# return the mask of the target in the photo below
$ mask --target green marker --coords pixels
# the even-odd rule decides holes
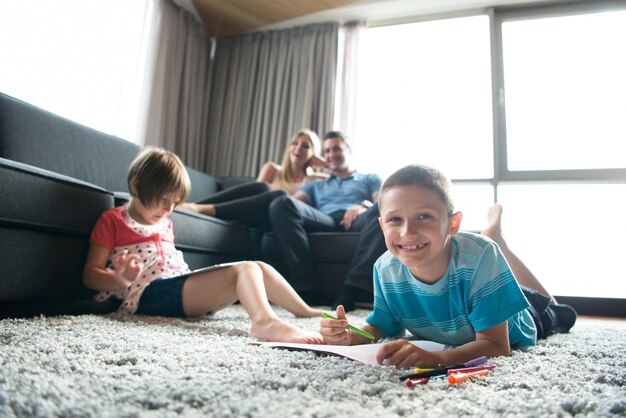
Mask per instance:
[[[354,331],[363,336],[369,339],[374,340],[376,339],[376,337],[369,333],[359,328],[349,324],[347,326],[350,330]],[[335,319],[333,320],[338,320],[338,318],[329,313],[325,312],[323,312],[323,316],[326,318]]]

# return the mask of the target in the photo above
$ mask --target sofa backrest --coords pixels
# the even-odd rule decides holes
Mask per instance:
[[[132,143],[74,122],[9,96],[0,93],[0,157],[39,167],[88,182],[112,191],[127,191],[126,175],[129,164],[139,151],[139,147]]]
[[[192,202],[196,202],[204,199],[215,193],[221,189],[221,186],[215,177],[203,173],[197,170],[187,167],[187,169],[192,185],[192,189],[187,201]]]
[[[128,167],[141,148],[138,145],[77,123],[7,95],[0,93],[0,157],[52,171],[97,185],[112,192],[128,192],[126,179]],[[192,184],[192,192],[189,200],[194,201],[203,199],[219,190],[219,184],[215,178],[193,169],[188,169]]]

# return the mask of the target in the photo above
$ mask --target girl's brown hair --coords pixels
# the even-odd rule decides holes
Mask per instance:
[[[148,207],[158,203],[162,196],[170,193],[177,195],[180,199],[179,203],[185,202],[191,190],[191,184],[189,176],[184,165],[178,156],[173,153],[157,147],[147,147],[134,159],[129,168],[127,180],[129,189],[132,194],[132,185],[136,191],[136,195],[143,204]]]

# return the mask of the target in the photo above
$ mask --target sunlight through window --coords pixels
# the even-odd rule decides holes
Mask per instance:
[[[503,25],[503,40],[507,127],[508,160],[509,170],[548,170],[565,169],[620,168],[625,166],[624,155],[626,151],[626,59],[624,44],[626,37],[626,11],[506,22]]]
[[[137,130],[140,119],[140,111],[146,61],[147,42],[150,29],[152,2],[145,0],[58,0],[53,2],[41,1],[0,2],[0,91],[17,98],[90,127],[136,142]]]
[[[362,170],[376,172],[385,178],[397,168],[410,163],[421,163],[438,167],[454,178],[489,178],[493,176],[492,147],[491,73],[490,64],[489,19],[485,16],[478,16],[367,29],[360,40],[358,88],[356,103],[357,125],[354,133],[355,161]]]

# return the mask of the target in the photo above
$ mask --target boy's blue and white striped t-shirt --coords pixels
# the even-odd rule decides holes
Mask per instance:
[[[498,246],[492,240],[477,234],[462,232],[451,238],[451,256],[448,269],[442,278],[434,284],[426,284],[416,279],[406,267],[388,251],[379,258],[374,266],[374,310],[365,320],[370,324],[379,328],[389,337],[406,330],[421,338],[449,345],[458,346],[475,340],[475,333],[507,321],[510,346],[530,346],[536,344],[536,329],[530,314],[526,309],[529,305]]]

